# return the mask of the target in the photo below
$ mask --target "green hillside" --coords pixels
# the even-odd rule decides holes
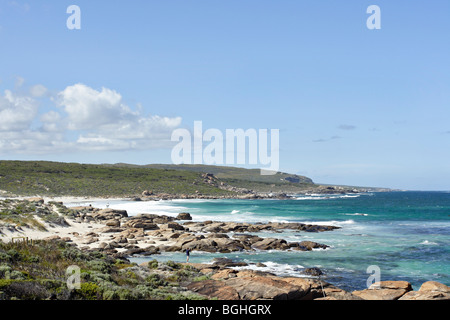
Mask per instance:
[[[231,179],[251,181],[255,182],[274,183],[287,183],[291,182],[312,184],[313,182],[310,178],[303,176],[278,172],[273,175],[261,175],[259,169],[247,169],[243,168],[222,166],[202,165],[181,165],[159,164],[152,164],[145,167],[153,168],[177,170],[181,170],[212,173],[218,178],[223,179]]]
[[[200,193],[210,195],[226,195],[231,193],[204,183],[200,172],[146,168],[142,167],[118,167],[103,165],[33,161],[0,161],[0,189],[16,195],[61,195],[84,196],[131,196],[141,194],[143,190],[150,190],[155,193],[184,194]]]
[[[0,190],[16,195],[23,195],[60,196],[64,195],[79,196],[118,196],[125,197],[139,195],[145,190],[151,190],[154,194],[165,193],[173,195],[188,194],[186,195],[198,194],[214,196],[230,196],[240,194],[238,192],[218,187],[223,185],[251,189],[255,191],[266,192],[272,191],[277,192],[282,190],[291,191],[301,190],[306,187],[315,186],[309,178],[279,173],[272,176],[261,176],[257,170],[227,167],[209,166],[196,166],[150,165],[143,166],[123,164],[103,164],[99,165],[93,164],[66,163],[42,161],[0,161]],[[212,183],[205,178],[205,173],[212,173],[216,178]],[[284,179],[290,177],[292,182]]]

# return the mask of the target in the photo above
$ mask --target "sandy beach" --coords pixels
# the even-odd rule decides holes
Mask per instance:
[[[36,215],[34,217],[39,223],[45,227],[46,231],[35,228],[23,226],[14,228],[6,228],[4,227],[0,229],[0,238],[3,242],[20,241],[27,237],[29,241],[34,240],[41,240],[55,238],[59,238],[72,243],[81,248],[90,249],[98,249],[100,243],[112,242],[115,238],[115,233],[105,232],[106,220],[102,223],[101,220],[72,219],[65,216],[66,225],[62,226],[49,223]],[[124,200],[119,198],[115,199],[101,198],[75,197],[41,197],[45,204],[53,202],[59,202],[68,207],[78,203],[83,203],[91,201],[114,200]],[[140,248],[145,248],[151,245],[158,246],[162,244],[167,245],[171,245],[175,242],[164,239],[162,242],[160,237],[147,233],[144,239],[133,241],[133,245]],[[40,199],[38,198],[20,197],[10,198],[12,200]],[[120,253],[127,250],[119,247],[115,249]],[[73,207],[76,208],[84,208],[82,207]]]

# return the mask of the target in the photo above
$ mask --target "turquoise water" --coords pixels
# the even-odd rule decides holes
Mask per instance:
[[[423,282],[431,280],[438,281],[450,286],[450,192],[388,192],[344,195],[321,195],[299,196],[295,199],[283,200],[184,200],[139,203],[125,202],[110,203],[110,207],[126,208],[130,215],[141,212],[148,212],[172,215],[182,212],[189,212],[195,220],[207,220],[249,222],[288,221],[340,226],[341,229],[319,233],[293,232],[274,233],[266,232],[258,235],[282,238],[291,241],[311,240],[332,246],[325,250],[316,250],[308,252],[295,251],[245,252],[219,254],[192,252],[190,262],[211,262],[214,257],[226,257],[250,263],[263,262],[267,267],[250,266],[254,269],[273,272],[280,275],[301,276],[302,269],[308,267],[318,267],[324,271],[326,281],[347,290],[359,290],[367,287],[367,279],[373,273],[367,273],[367,267],[374,265],[380,268],[380,280],[407,280],[417,290]],[[137,262],[150,259],[184,261],[186,257],[181,253],[168,253],[144,258],[133,259]]]

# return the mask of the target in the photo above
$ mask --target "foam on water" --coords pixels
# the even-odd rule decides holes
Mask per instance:
[[[319,200],[338,199],[353,198],[357,198],[361,196],[363,194],[343,194],[339,195],[329,194],[316,194],[312,194],[300,195],[293,198],[296,200]]]
[[[425,240],[419,244],[423,245],[438,245],[438,243],[426,240]]]
[[[87,201],[89,200],[63,203],[68,207],[81,206],[92,204],[93,207],[104,209],[109,208],[121,210],[126,210],[129,216],[133,216],[142,213],[148,213],[162,215],[175,216],[179,213],[187,209],[187,208],[180,206],[174,206],[169,200],[149,201],[140,201],[120,200],[110,199],[112,200],[104,199],[106,200]]]
[[[347,225],[351,225],[355,224],[355,221],[351,219],[347,220],[340,221],[338,220],[320,221],[310,221],[306,222],[309,224],[316,225],[324,225],[342,227]]]
[[[232,267],[232,269],[239,270],[252,270],[266,272],[270,272],[275,274],[279,276],[292,276],[299,277],[306,276],[301,274],[301,272],[305,267],[301,265],[285,264],[275,262],[271,261],[264,261],[261,265],[251,264],[247,266],[237,267]]]
[[[325,271],[330,283],[346,286],[347,290],[359,290],[365,287],[368,275],[365,271],[369,265],[377,265],[381,268],[383,276],[386,280],[406,280],[419,287],[424,281],[433,280],[449,285],[450,278],[448,271],[450,219],[448,215],[450,208],[450,198],[448,193],[413,193],[394,192],[384,193],[338,195],[320,195],[316,194],[300,195],[296,199],[284,200],[214,200],[210,199],[159,201],[141,202],[104,200],[97,202],[84,202],[95,207],[125,209],[130,216],[139,213],[151,213],[175,216],[181,212],[189,212],[195,222],[208,220],[230,222],[297,222],[310,224],[338,226],[342,228],[331,231],[312,233],[295,230],[285,230],[280,233],[268,232],[259,232],[257,236],[281,238],[289,242],[308,240],[329,245],[327,250],[300,251],[294,250],[282,251],[278,250],[231,253],[225,256],[238,261],[249,261],[249,266],[243,268],[267,271],[280,275],[291,276],[301,276],[302,267],[319,267]],[[192,261],[203,262],[211,262],[214,257],[225,257],[224,254],[193,252]],[[166,253],[145,258],[150,259],[184,261],[186,256],[181,253]],[[256,262],[262,262],[265,266],[256,266]]]

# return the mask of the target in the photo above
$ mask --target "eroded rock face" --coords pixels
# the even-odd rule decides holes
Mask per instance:
[[[231,286],[225,285],[222,281],[214,280],[204,280],[206,281],[194,282],[188,285],[187,288],[192,291],[211,298],[216,298],[220,300],[240,300],[240,297],[236,289],[232,288]]]
[[[223,269],[215,270],[207,267],[207,272],[213,273],[210,280],[195,282],[188,285],[188,289],[195,292],[210,298],[216,298],[220,300],[259,300],[263,299],[278,300],[303,300],[322,299],[345,300],[358,300],[362,299],[350,293],[322,281],[310,279],[291,277],[279,277],[269,273],[265,273],[248,270],[243,270],[239,271],[231,269]]]
[[[412,290],[412,287],[410,283],[405,281],[381,281],[373,284],[367,289],[359,291],[353,291],[353,294],[365,300],[396,300],[398,299],[408,292]]]
[[[450,300],[450,287],[444,284],[437,282],[433,281],[429,281],[422,284],[422,285],[418,291],[410,291],[406,293],[406,294],[399,298],[399,300]]]
[[[404,281],[384,281],[376,283],[368,289],[359,291],[349,292],[336,287],[320,279],[292,277],[280,277],[269,273],[243,269],[239,270],[227,268],[228,263],[231,267],[233,263],[225,259],[223,264],[204,265],[200,264],[190,264],[201,270],[202,273],[210,275],[210,279],[189,284],[188,289],[210,298],[216,298],[220,300],[253,300],[266,299],[275,300],[279,299],[286,300],[409,300],[450,300],[450,288],[444,284],[432,281],[425,282],[418,291],[412,291],[411,283]]]

